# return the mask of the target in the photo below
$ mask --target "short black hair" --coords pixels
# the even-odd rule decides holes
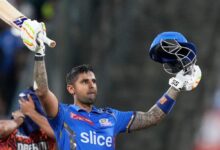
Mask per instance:
[[[72,68],[70,72],[68,74],[67,72],[66,79],[66,84],[71,84],[73,80],[77,77],[77,75],[81,73],[85,73],[90,72],[88,71],[94,72],[93,68],[91,68],[93,67],[87,64],[85,64]]]

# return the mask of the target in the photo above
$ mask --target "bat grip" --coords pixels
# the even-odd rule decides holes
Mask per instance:
[[[42,33],[39,33],[38,36],[38,38],[48,45],[49,47],[54,48],[56,46],[56,42],[53,40],[52,40],[46,36]]]

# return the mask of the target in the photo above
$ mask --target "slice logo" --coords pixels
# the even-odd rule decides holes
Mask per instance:
[[[94,123],[89,119],[85,117],[71,112],[70,115],[71,118],[73,119],[82,121],[86,122],[91,125],[94,125]]]
[[[112,126],[112,122],[110,122],[107,118],[103,118],[99,120],[100,125],[103,126]]]
[[[80,135],[81,139],[80,140],[82,143],[91,144],[95,145],[100,146],[112,147],[113,145],[113,138],[111,136],[99,135],[94,131],[91,131],[91,129],[88,133],[86,132],[82,132]]]

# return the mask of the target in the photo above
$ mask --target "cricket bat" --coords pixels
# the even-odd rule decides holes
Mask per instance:
[[[0,0],[0,18],[12,27],[17,28],[19,31],[22,24],[26,19],[26,17],[6,0]],[[56,42],[43,35],[42,33],[39,33],[38,38],[48,45],[49,47],[54,48],[56,46]]]

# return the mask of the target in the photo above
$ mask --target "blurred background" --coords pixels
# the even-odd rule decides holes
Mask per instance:
[[[49,82],[50,87],[60,100],[66,103],[73,103],[71,96],[67,93],[65,85],[65,75],[73,67],[82,64],[91,64],[95,70],[99,91],[97,103],[98,107],[103,107],[110,106],[117,109],[124,110],[134,110],[147,111],[162,95],[168,88],[168,80],[171,76],[165,73],[162,68],[162,65],[152,61],[148,54],[148,50],[152,41],[157,34],[164,31],[175,31],[180,32],[186,36],[188,40],[196,44],[198,51],[198,63],[202,69],[203,75],[202,80],[198,88],[191,92],[182,92],[178,99],[175,107],[165,120],[158,125],[148,129],[128,134],[121,134],[117,139],[116,149],[122,150],[220,150],[220,61],[219,57],[220,53],[219,49],[220,45],[220,19],[219,15],[220,11],[220,1],[208,0],[169,0],[165,1],[159,0],[59,0],[9,0],[12,4],[30,18],[45,22],[47,27],[48,36],[57,41],[57,47],[54,49],[47,48],[46,60]],[[20,40],[18,33],[11,29],[4,23],[0,20],[0,114],[1,118],[7,118],[13,110],[17,109],[17,93],[32,84],[34,55],[25,48]]]

